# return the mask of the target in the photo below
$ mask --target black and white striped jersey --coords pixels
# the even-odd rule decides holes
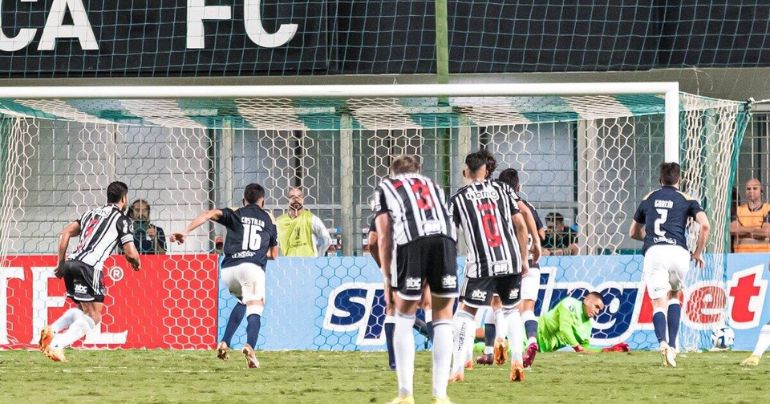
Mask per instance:
[[[429,178],[418,174],[405,174],[384,179],[377,188],[375,196],[376,203],[375,212],[382,213],[388,212],[391,216],[393,227],[393,238],[396,245],[403,245],[422,237],[441,235],[456,240],[456,232],[446,205],[444,191]]]
[[[455,225],[462,228],[468,249],[466,261],[466,277],[473,278],[503,276],[521,272],[521,259],[519,247],[511,217],[519,212],[517,201],[518,197],[511,187],[504,183],[491,180],[475,182],[460,189],[450,200],[450,208]]]
[[[74,250],[67,259],[79,261],[91,266],[97,270],[101,270],[103,264],[118,242],[122,245],[133,242],[133,232],[131,220],[114,205],[110,204],[102,207],[96,208],[85,213],[78,220],[81,230],[79,242]]]

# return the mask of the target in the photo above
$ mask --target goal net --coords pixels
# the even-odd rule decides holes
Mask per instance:
[[[141,331],[157,337],[136,342],[135,346],[185,348],[213,347],[217,337],[217,316],[230,307],[217,301],[216,247],[225,230],[212,224],[198,229],[183,246],[155,242],[146,229],[164,229],[166,237],[182,228],[200,212],[214,207],[239,206],[245,184],[256,181],[266,187],[266,208],[279,216],[288,205],[286,188],[300,185],[306,194],[305,206],[325,221],[345,256],[365,254],[364,232],[371,217],[369,202],[373,189],[387,172],[391,157],[404,153],[420,155],[424,174],[437,180],[449,194],[460,187],[464,155],[484,147],[496,156],[499,170],[513,167],[521,172],[523,196],[536,207],[542,219],[563,219],[562,231],[579,256],[550,256],[543,259],[544,276],[538,310],[546,310],[566,295],[598,289],[604,293],[607,310],[597,319],[593,335],[600,344],[631,339],[639,349],[658,345],[645,316],[639,243],[626,236],[635,208],[644,195],[657,187],[658,165],[665,160],[665,111],[663,95],[643,94],[572,96],[325,97],[253,97],[150,99],[106,98],[0,99],[0,255],[3,259],[0,294],[0,345],[27,345],[63,303],[61,284],[52,280],[58,233],[65,224],[93,206],[104,204],[106,184],[117,179],[129,184],[129,200],[144,199],[151,208],[141,236],[152,242],[141,273],[123,273],[120,257],[105,265],[105,282],[122,296],[109,298],[101,332],[86,343],[108,345],[129,337],[109,328],[126,316],[152,317]],[[711,328],[724,319],[722,312],[702,321],[703,302],[726,298],[715,290],[723,286],[730,196],[736,151],[746,125],[747,111],[742,103],[681,94],[679,98],[680,158],[684,171],[683,190],[699,198],[712,222],[706,269],[688,274],[682,342],[689,348],[706,348]],[[324,317],[324,304],[338,282],[362,280],[362,268],[354,261],[319,258],[332,270],[313,272],[308,310]],[[318,329],[310,348],[351,349],[355,342]],[[269,304],[279,304],[281,291],[293,287],[269,268],[279,290],[268,291]],[[110,307],[112,299],[132,299],[126,313]],[[270,323],[292,328],[292,319],[277,314]]]

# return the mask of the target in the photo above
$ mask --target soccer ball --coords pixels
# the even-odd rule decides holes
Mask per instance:
[[[729,327],[720,327],[722,328],[715,329],[712,334],[712,341],[714,349],[731,349],[734,343],[735,335],[733,329]]]

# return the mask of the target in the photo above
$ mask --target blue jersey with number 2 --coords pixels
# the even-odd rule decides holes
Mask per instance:
[[[636,222],[645,226],[645,233],[643,250],[646,254],[647,249],[654,245],[676,245],[687,249],[686,238],[686,227],[688,218],[694,218],[702,209],[697,200],[671,186],[663,186],[662,188],[647,195],[640,204],[634,216]]]
[[[227,208],[221,209],[223,214],[217,222],[225,226],[228,230],[224,245],[224,259],[222,263],[222,268],[238,265],[242,263],[252,263],[265,268],[269,248],[277,245],[277,230],[269,214],[255,204],[253,204],[234,210]]]

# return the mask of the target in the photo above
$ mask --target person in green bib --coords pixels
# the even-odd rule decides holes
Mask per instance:
[[[291,187],[288,192],[289,204],[288,211],[276,219],[279,247],[282,256],[291,257],[322,257],[332,243],[331,237],[322,220],[310,212],[304,209],[304,192],[298,187]]]
[[[604,310],[603,296],[597,292],[590,292],[581,300],[570,297],[565,298],[544,315],[539,318],[538,323],[537,341],[541,352],[552,352],[567,347],[573,348],[575,352],[629,352],[628,345],[623,342],[610,347],[600,348],[589,346],[592,329],[591,320]]]

